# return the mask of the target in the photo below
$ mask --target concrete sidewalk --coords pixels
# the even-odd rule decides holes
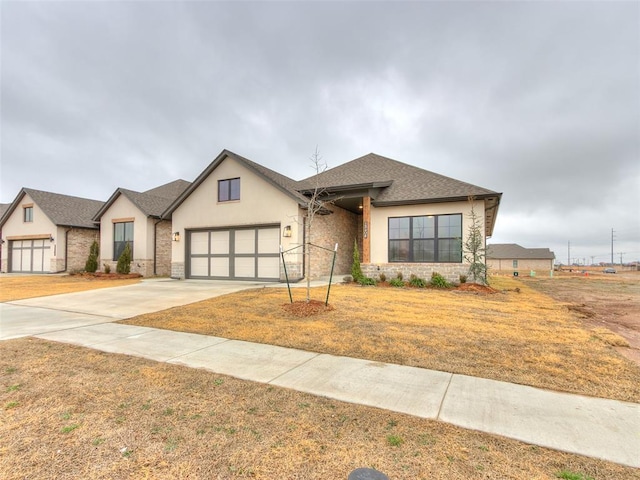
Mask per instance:
[[[606,460],[634,467],[640,467],[640,404],[631,403],[566,394],[502,382],[411,367],[395,365],[221,338],[127,325],[102,323],[39,334],[39,338],[84,346],[108,352],[139,356],[153,360],[205,369],[243,379],[270,384],[340,400],[442,421],[463,427],[516,439],[532,444]]]

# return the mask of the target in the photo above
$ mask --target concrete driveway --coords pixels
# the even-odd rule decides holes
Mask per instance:
[[[216,281],[183,281],[167,279],[149,279],[133,285],[28,299],[4,303],[0,303],[0,340],[23,337],[83,326],[105,323],[153,312],[247,289],[268,286],[264,283]]]

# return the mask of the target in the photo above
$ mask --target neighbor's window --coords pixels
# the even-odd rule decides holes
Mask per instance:
[[[240,178],[232,178],[234,179],[218,180],[218,201],[223,202],[236,200],[240,200]]]
[[[419,216],[411,217],[392,217],[388,219],[389,247],[389,262],[426,263],[462,263],[462,214],[457,214],[447,215]]]
[[[518,261],[519,260],[515,259],[513,261],[513,268],[518,268]]]
[[[113,260],[116,262],[124,250],[126,244],[128,243],[131,253],[131,258],[133,258],[133,222],[121,222],[117,223],[114,223],[114,255]]]
[[[33,207],[31,206],[27,207],[24,207],[24,222],[33,222]]]

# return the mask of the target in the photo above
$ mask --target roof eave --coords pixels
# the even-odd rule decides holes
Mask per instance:
[[[228,150],[224,149],[200,174],[182,194],[173,202],[169,206],[160,216],[161,219],[168,219],[172,214],[208,177],[227,157],[232,158],[240,163],[246,168],[250,170],[263,179],[275,187],[289,196],[301,206],[305,204],[302,200],[298,198],[288,190],[275,182],[249,164],[241,157]]]

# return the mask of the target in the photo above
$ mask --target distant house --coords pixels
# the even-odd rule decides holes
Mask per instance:
[[[473,206],[482,223],[485,237],[492,234],[501,197],[500,193],[447,177],[371,153],[301,181],[296,181],[227,150],[223,150],[163,214],[163,220],[171,216],[174,230],[182,240],[172,243],[171,276],[178,278],[224,279],[275,281],[284,280],[283,266],[279,258],[279,248],[293,252],[285,256],[288,276],[297,279],[306,276],[302,246],[308,234],[304,226],[308,199],[317,185],[326,200],[331,201],[323,215],[316,217],[310,242],[327,250],[316,250],[312,257],[312,276],[328,275],[331,269],[331,256],[335,243],[339,245],[334,274],[350,273],[354,241],[359,245],[363,272],[369,276],[402,274],[407,277],[412,273],[428,279],[433,271],[440,273],[452,281],[458,281],[459,275],[467,273],[468,265],[464,263],[463,244],[468,232],[471,204],[468,197],[473,197]]]
[[[94,215],[93,219],[100,227],[100,269],[106,264],[114,271],[119,257],[128,243],[132,253],[131,272],[149,276],[155,275],[166,276],[170,275],[172,232],[171,216],[162,219],[161,215],[166,209],[191,183],[184,180],[177,180],[144,192],[139,192],[119,187]]]
[[[535,271],[548,271],[553,270],[555,254],[547,248],[526,248],[516,244],[492,244],[487,246],[487,252],[486,257],[488,269],[496,271],[524,272]]]
[[[0,219],[0,229],[2,233],[1,272],[42,273],[50,273],[79,270],[83,269],[88,256],[91,243],[99,238],[99,228],[91,219],[102,205],[102,201],[88,199],[48,192],[23,187]]]

